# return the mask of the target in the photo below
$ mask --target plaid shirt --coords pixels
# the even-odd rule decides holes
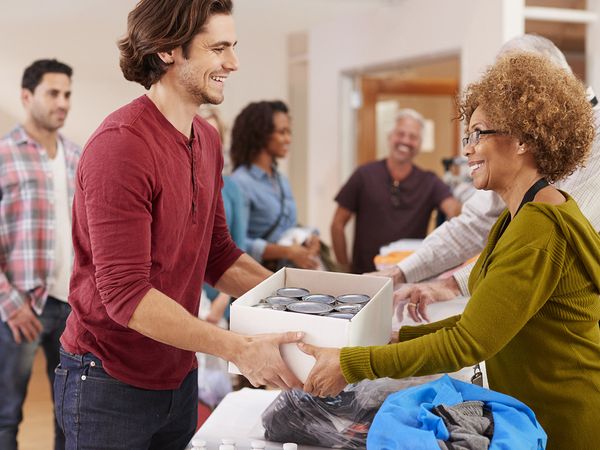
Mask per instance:
[[[18,126],[0,141],[0,316],[3,321],[7,321],[11,314],[29,300],[36,313],[41,314],[46,300],[54,261],[54,229],[55,225],[54,194],[48,155],[42,147],[28,136],[22,126]],[[79,147],[59,135],[64,148],[67,170],[69,199],[72,204],[74,194],[76,169],[81,151]]]

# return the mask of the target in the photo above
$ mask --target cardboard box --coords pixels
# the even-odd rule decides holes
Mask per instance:
[[[232,331],[247,335],[293,331],[303,331],[305,335],[304,341],[310,344],[325,347],[366,346],[388,344],[392,329],[392,282],[389,278],[285,268],[279,271],[239,298],[232,304],[230,316],[230,327]],[[308,289],[312,293],[327,294],[335,296],[346,294],[367,294],[372,299],[350,320],[252,307],[262,299],[272,295],[281,287],[300,287]],[[314,358],[301,352],[294,343],[281,346],[281,351],[284,361],[303,383],[314,364]],[[236,366],[230,363],[229,372],[240,373]]]

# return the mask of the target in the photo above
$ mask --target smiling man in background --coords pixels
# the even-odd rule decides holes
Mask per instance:
[[[376,269],[372,260],[379,252],[381,246],[400,239],[425,237],[432,211],[438,207],[448,218],[453,217],[460,213],[461,205],[452,195],[448,186],[432,172],[424,171],[414,164],[413,160],[420,150],[425,119],[417,111],[410,109],[402,109],[397,113],[395,125],[388,135],[389,156],[385,159],[366,164],[358,168],[339,192],[335,199],[338,204],[331,226],[333,247],[338,263],[355,273],[371,272]],[[355,236],[351,264],[349,261],[344,231],[346,224],[356,214]]]

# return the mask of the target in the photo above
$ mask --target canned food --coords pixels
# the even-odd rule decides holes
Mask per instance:
[[[333,296],[325,294],[311,294],[304,296],[302,299],[303,301],[314,302],[318,303],[331,304],[335,303],[335,299]]]
[[[276,293],[278,296],[282,296],[295,298],[299,300],[305,296],[310,294],[309,290],[303,288],[293,287],[285,287],[277,290]]]
[[[297,301],[295,298],[291,298],[286,296],[271,296],[266,298],[266,302],[272,306],[277,305],[284,305],[284,306],[290,303]]]
[[[323,314],[331,312],[334,309],[331,305],[320,303],[304,301],[298,301],[287,305],[287,309],[294,312],[310,314]]]
[[[337,311],[341,313],[345,313],[353,315],[357,314],[362,308],[362,304],[338,304],[333,308]]]
[[[262,302],[261,300],[261,302],[254,305],[252,306],[262,309],[272,309],[271,305],[265,302]]]
[[[337,318],[341,319],[350,320],[355,316],[352,314],[340,312],[332,312],[328,314],[327,313],[327,317]]]
[[[285,304],[274,304],[270,307],[274,310],[278,310],[285,311],[287,309],[287,305]]]
[[[364,305],[370,300],[370,296],[363,294],[346,294],[344,295],[339,295],[336,299],[339,303],[352,304],[359,304]]]

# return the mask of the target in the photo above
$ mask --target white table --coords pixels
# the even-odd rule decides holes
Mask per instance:
[[[217,450],[222,438],[228,438],[236,440],[236,450],[251,450],[250,441],[255,440],[264,440],[264,429],[261,423],[261,416],[264,410],[268,407],[281,391],[277,390],[260,390],[246,388],[228,394],[217,407],[198,431],[194,437],[207,441],[207,450]],[[267,450],[282,450],[282,444],[265,441]],[[303,446],[299,445],[299,450],[322,450],[322,447]]]

